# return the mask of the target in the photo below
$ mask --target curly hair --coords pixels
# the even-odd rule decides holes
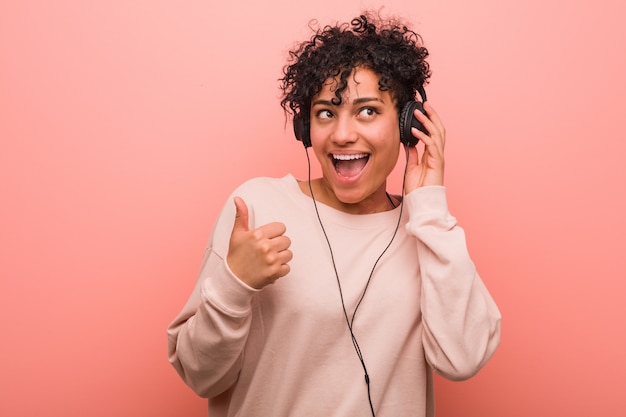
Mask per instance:
[[[368,68],[379,76],[379,88],[383,91],[389,91],[396,102],[398,109],[405,103],[415,98],[418,88],[426,83],[432,73],[426,60],[429,54],[420,36],[396,19],[384,20],[367,12],[346,23],[339,23],[333,26],[329,25],[317,30],[310,40],[302,43],[289,53],[288,63],[283,69],[284,76],[280,79],[283,95],[281,105],[285,112],[295,115],[308,115],[313,97],[320,92],[325,81],[330,78],[339,78],[333,101],[337,106],[342,103],[342,94],[347,87],[350,74],[358,67]]]

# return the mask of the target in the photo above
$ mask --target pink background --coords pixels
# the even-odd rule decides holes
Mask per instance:
[[[304,152],[284,123],[277,85],[288,48],[308,35],[307,21],[315,16],[323,22],[349,19],[365,6],[379,7],[372,1],[194,1],[25,1],[0,2],[0,330],[0,416],[204,416],[207,405],[184,386],[166,360],[166,326],[181,308],[193,286],[203,249],[216,215],[232,188],[247,178],[260,175],[306,174]],[[451,209],[468,233],[470,251],[504,315],[501,349],[476,378],[459,384],[437,379],[438,417],[622,416],[625,408],[626,340],[625,171],[623,161],[626,148],[623,125],[626,108],[625,7],[620,0],[437,1],[387,0],[386,12],[404,14],[423,36],[432,54],[433,77],[427,93],[448,127],[447,180]]]

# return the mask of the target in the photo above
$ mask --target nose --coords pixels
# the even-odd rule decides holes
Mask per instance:
[[[355,121],[351,118],[347,116],[342,117],[338,116],[334,125],[334,128],[331,135],[331,140],[335,143],[339,145],[344,145],[355,142],[358,137],[356,129]]]

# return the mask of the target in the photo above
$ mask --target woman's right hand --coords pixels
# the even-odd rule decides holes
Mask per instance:
[[[249,229],[248,209],[244,200],[239,197],[235,197],[236,215],[230,240],[227,258],[227,263],[231,271],[246,284],[256,289],[260,289],[289,273],[290,269],[288,263],[294,256],[289,248],[292,241],[285,235],[286,227],[283,223],[277,222],[269,223],[252,230]]]

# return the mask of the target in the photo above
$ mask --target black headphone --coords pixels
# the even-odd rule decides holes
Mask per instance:
[[[399,119],[400,139],[401,143],[407,146],[414,146],[418,143],[418,139],[413,136],[410,128],[414,127],[428,135],[427,129],[414,116],[415,109],[418,109],[421,113],[425,114],[423,103],[427,101],[426,93],[422,85],[417,90],[420,95],[422,102],[410,101],[405,104],[401,110]],[[294,115],[293,122],[294,133],[297,140],[301,141],[306,148],[311,147],[310,128],[310,119],[308,114],[303,114],[301,112]]]

